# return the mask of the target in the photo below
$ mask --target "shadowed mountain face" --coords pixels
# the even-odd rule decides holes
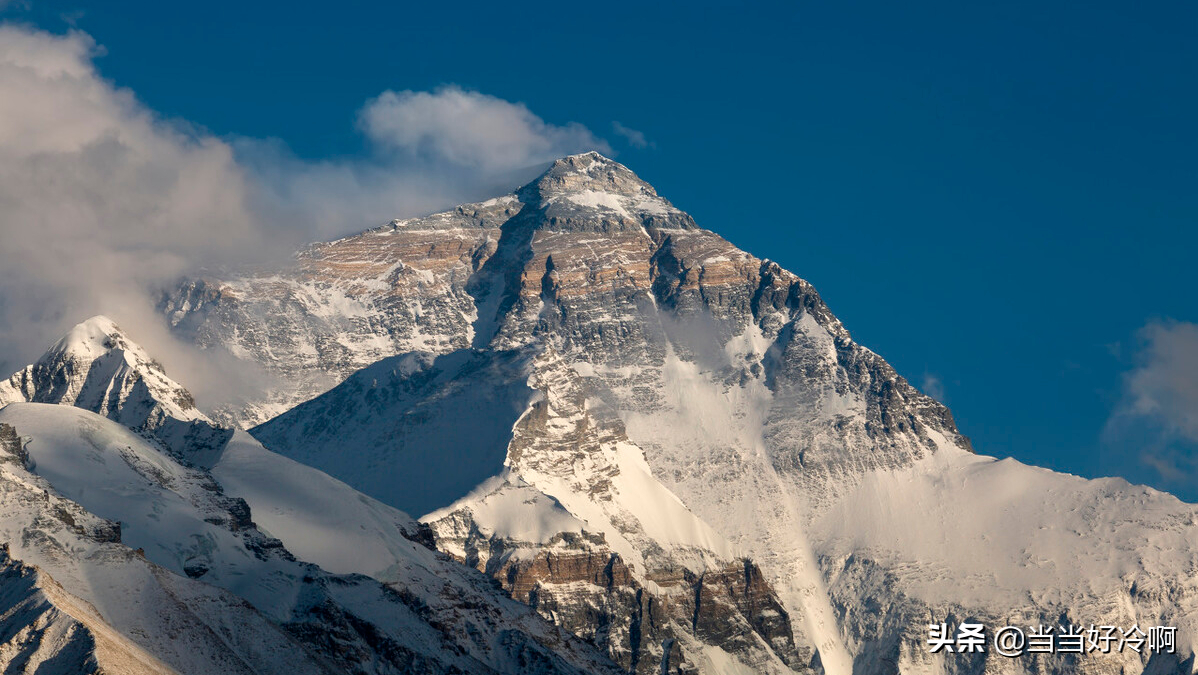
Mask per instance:
[[[262,437],[270,437],[273,445],[295,449],[289,457],[325,471],[336,470],[346,463],[387,468],[362,474],[354,487],[373,497],[410,513],[426,513],[464,497],[479,484],[503,470],[512,428],[536,393],[527,385],[529,360],[516,350],[495,355],[485,351],[464,349],[437,356],[422,351],[383,359],[351,375],[338,389],[335,399],[311,401],[281,415],[261,430]]]
[[[288,384],[221,407],[219,415],[248,427],[270,449],[311,465],[388,504],[422,513],[437,548],[492,576],[509,594],[607,652],[622,668],[640,673],[689,672],[967,673],[1188,672],[1194,626],[1197,513],[1168,495],[1114,481],[1088,481],[975,455],[946,408],[914,389],[877,355],[856,343],[807,282],[701,228],[624,167],[593,153],[560,159],[541,178],[507,196],[313,246],[288,267],[236,278],[188,280],[161,305],[179,336],[263,368]],[[1129,653],[1023,658],[928,654],[927,623],[968,619],[988,624],[1177,624],[1180,654],[1149,657]]]

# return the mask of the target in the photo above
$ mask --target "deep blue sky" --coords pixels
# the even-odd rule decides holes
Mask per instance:
[[[1141,482],[1155,478],[1137,462],[1134,441],[1103,442],[1103,432],[1135,357],[1138,330],[1151,320],[1198,321],[1194,266],[1198,230],[1198,2],[982,3],[790,3],[750,8],[699,3],[483,3],[179,3],[34,0],[6,15],[59,33],[72,21],[109,50],[97,63],[102,73],[163,114],[192,121],[218,134],[280,138],[303,158],[351,157],[365,152],[353,120],[362,103],[386,89],[426,90],[451,83],[526,105],[549,123],[580,122],[611,142],[621,160],[699,222],[756,255],[772,258],[813,282],[858,341],[880,353],[918,386],[930,375],[943,382],[943,397],[978,451],[1088,476],[1121,473]],[[611,131],[613,120],[645,133],[653,147],[632,149]],[[1193,500],[1198,490],[1168,486]]]

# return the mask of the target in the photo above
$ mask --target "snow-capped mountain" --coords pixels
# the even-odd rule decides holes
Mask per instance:
[[[168,417],[188,421],[205,419],[186,390],[168,378],[160,365],[139,346],[135,344],[107,317],[97,316],[75,326],[49,349],[38,361],[16,373],[0,385],[0,403],[19,401],[74,405],[95,412],[127,426],[142,429]]]
[[[107,318],[89,319],[0,389],[0,582],[0,666],[50,672],[535,672],[923,674],[1194,673],[1198,614],[1198,507],[1118,479],[1088,480],[975,454],[946,408],[914,389],[879,356],[856,343],[807,282],[701,228],[627,168],[592,152],[564,158],[514,194],[307,248],[293,263],[233,278],[184,280],[160,305],[176,336],[238,360],[274,384],[201,413],[185,390]],[[929,624],[1176,626],[1176,653],[961,654],[929,651]]]
[[[975,455],[946,408],[914,389],[877,355],[855,343],[808,282],[705,231],[622,165],[592,153],[560,159],[540,178],[510,195],[311,247],[290,266],[238,278],[187,280],[161,306],[179,336],[262,367],[288,384],[221,411],[246,426],[282,413],[251,430],[269,449],[314,466],[387,504],[424,515],[439,548],[496,578],[510,594],[605,650],[624,668],[647,673],[666,667],[712,673],[812,669],[829,673],[1019,673],[1192,672],[1198,532],[1195,508],[1164,494],[1115,480],[1089,481]],[[928,653],[928,623],[970,619],[991,623],[1177,625],[1178,654],[1004,657]]]
[[[97,413],[135,430],[155,435],[177,451],[185,447],[222,446],[229,438],[229,430],[216,427],[196,406],[191,393],[167,376],[161,365],[143,349],[132,341],[108,317],[96,316],[75,326],[36,361],[0,383],[0,405],[12,402],[30,402],[72,405]]]
[[[153,433],[170,427],[123,426],[86,409],[85,402],[112,402],[104,411],[114,419],[129,419],[125,404],[188,415],[178,423],[210,424],[201,414],[154,398],[154,392],[187,393],[147,360],[123,359],[128,368],[110,378],[112,361],[143,352],[110,321],[98,316],[76,327],[31,370],[64,374],[38,381],[56,385],[54,392],[25,388],[30,397],[46,401],[59,391],[80,392],[108,381],[151,393],[145,398],[62,396],[58,401],[76,406],[15,402],[0,408],[0,426],[8,453],[0,486],[7,500],[0,535],[10,545],[5,590],[30,618],[29,625],[44,632],[45,614],[59,620],[46,660],[98,664],[115,672],[128,672],[110,664],[89,631],[116,641],[136,662],[171,666],[180,672],[339,673],[613,673],[615,667],[592,648],[503,595],[484,576],[424,547],[425,531],[410,518],[313,469],[266,451],[243,432],[224,432],[230,441],[218,449],[205,442],[177,451]]]

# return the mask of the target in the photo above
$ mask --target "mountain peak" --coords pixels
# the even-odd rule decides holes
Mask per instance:
[[[557,171],[615,170],[619,170],[632,173],[627,167],[612,159],[594,150],[570,155],[559,158],[552,163],[545,173]]]
[[[190,393],[167,376],[161,365],[136,343],[110,318],[98,314],[74,326],[35,362],[0,383],[0,405],[15,402],[30,402],[64,404],[87,409],[133,427],[159,423],[168,416],[185,421],[208,421],[196,407]]]
[[[95,328],[101,330],[106,330],[122,332],[115,322],[110,318],[104,315],[95,315],[76,325],[74,329],[91,328]]]
[[[603,155],[597,151],[593,150],[569,155],[555,161],[555,163],[572,161],[579,162],[597,162],[618,165],[614,160]]]
[[[595,151],[558,158],[539,178],[516,191],[517,197],[523,203],[532,205],[544,215],[537,226],[553,230],[606,231],[638,230],[643,227],[671,229],[695,229],[694,220],[658,194],[652,186],[623,165]]]
[[[567,156],[557,160],[536,180],[523,189],[534,188],[542,198],[550,198],[555,195],[590,190],[616,194],[658,196],[654,188],[623,165],[596,152],[590,152]]]
[[[92,367],[102,362],[118,363],[144,377],[151,376],[155,380],[160,380],[166,388],[182,390],[181,386],[166,377],[161,365],[142,347],[131,339],[128,334],[106,315],[96,315],[74,326],[37,360],[34,366],[53,369],[68,361],[73,362],[88,369],[87,375],[93,379],[97,376],[89,371]]]

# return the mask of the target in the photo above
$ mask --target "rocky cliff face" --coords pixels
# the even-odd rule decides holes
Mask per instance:
[[[974,455],[945,407],[914,389],[879,356],[854,342],[810,284],[767,260],[756,258],[696,224],[623,166],[592,153],[558,160],[542,177],[507,197],[389,226],[310,249],[291,266],[237,279],[187,281],[161,305],[181,336],[262,368],[287,383],[225,411],[248,426],[300,400],[311,399],[252,430],[269,448],[320,469],[392,506],[423,514],[439,548],[494,577],[508,593],[603,649],[625,669],[714,672],[813,670],[829,673],[1188,672],[1192,671],[1196,510],[1166,495],[1116,482],[1086,481]],[[927,623],[968,618],[999,622],[1178,624],[1179,656],[1135,655],[1011,659],[927,653]]]
[[[495,251],[501,226],[520,206],[512,197],[464,207],[418,221],[397,221],[359,236],[313,246],[297,255],[294,266],[228,281],[201,279],[186,282],[163,300],[161,308],[178,334],[204,348],[225,349],[249,363],[262,364],[279,383],[255,400],[230,402],[213,413],[218,421],[238,423],[248,429],[331,387],[355,371],[388,356],[415,350],[441,352],[471,346],[476,307],[464,285]],[[410,236],[411,228],[419,228],[420,236]]]

